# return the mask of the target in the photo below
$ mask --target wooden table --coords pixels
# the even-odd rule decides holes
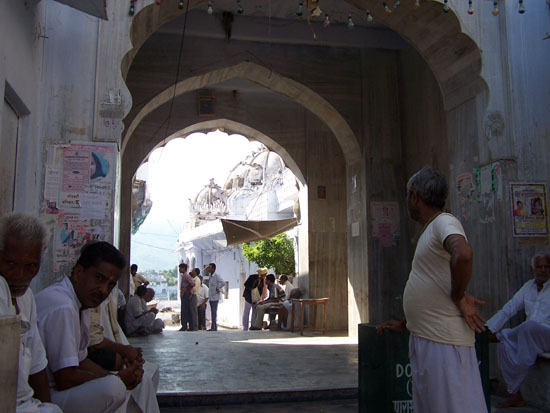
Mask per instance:
[[[327,306],[329,298],[319,298],[315,299],[309,298],[311,299],[292,299],[292,303],[291,326],[290,331],[295,332],[294,323],[297,305],[300,307],[300,324],[299,326],[301,335],[303,335],[304,330],[322,331],[325,335],[327,324],[327,318],[328,308]],[[322,328],[316,328],[315,324],[317,312],[317,305],[323,305],[324,311],[324,320]],[[311,326],[304,327],[304,321],[305,307],[308,305],[313,307],[313,311],[310,315],[310,322]]]

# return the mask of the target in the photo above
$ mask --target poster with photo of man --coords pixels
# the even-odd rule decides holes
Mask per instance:
[[[528,237],[547,236],[549,233],[548,218],[548,211],[546,191],[546,184],[542,183],[510,183],[511,205],[513,220],[513,235],[519,237]]]

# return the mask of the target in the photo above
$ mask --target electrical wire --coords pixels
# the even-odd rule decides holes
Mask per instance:
[[[174,100],[175,102],[177,83],[178,83],[181,66],[181,59],[183,52],[183,46],[185,37],[189,7],[189,4],[191,0],[187,0],[184,23],[182,33],[180,44],[176,74],[174,83],[173,87],[173,91],[172,98],[170,102],[168,118],[166,124],[162,148],[164,149],[168,135],[169,128],[173,110]],[[163,149],[159,158],[160,160],[163,154]]]
[[[171,251],[172,253],[174,249],[172,248],[165,248],[156,246],[149,244],[144,243],[134,240],[132,240],[132,243],[136,243],[142,245],[154,248],[162,250]]]

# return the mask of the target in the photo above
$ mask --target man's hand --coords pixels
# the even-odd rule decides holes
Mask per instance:
[[[464,295],[456,304],[470,328],[474,331],[478,333],[485,331],[485,325],[486,321],[481,315],[478,310],[476,306],[479,305],[484,305],[485,301],[480,300],[475,297],[468,294],[464,294]]]
[[[143,361],[141,348],[137,347],[134,347],[130,345],[125,345],[120,349],[120,353],[123,358],[124,359],[129,361],[127,362],[132,362],[137,360],[139,361]]]
[[[142,379],[143,373],[142,363],[135,361],[130,363],[128,367],[120,371],[118,374],[120,378],[123,382],[128,390],[131,390],[138,386]]]
[[[156,315],[158,313],[158,309],[156,308],[151,308],[149,311]]]
[[[397,332],[401,332],[405,331],[406,327],[406,322],[403,320],[390,320],[381,324],[376,328],[377,334],[381,335],[382,334],[384,330],[388,330]]]

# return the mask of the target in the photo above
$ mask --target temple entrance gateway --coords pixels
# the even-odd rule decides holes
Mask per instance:
[[[161,135],[209,124],[224,124],[229,130],[243,133],[239,128],[248,128],[269,139],[268,147],[295,163],[307,184],[309,209],[307,242],[303,247],[308,255],[307,281],[317,297],[331,296],[338,311],[330,312],[329,329],[347,328],[355,336],[357,322],[386,318],[400,306],[397,299],[406,277],[407,260],[414,248],[408,241],[414,228],[405,223],[402,192],[407,176],[427,162],[447,173],[457,153],[448,146],[457,130],[449,126],[466,112],[474,119],[482,117],[486,87],[480,75],[481,55],[475,43],[463,33],[457,16],[452,13],[442,14],[438,2],[425,2],[420,12],[406,2],[389,17],[377,2],[326,2],[325,8],[334,8],[333,30],[322,31],[322,25],[313,23],[312,29],[321,41],[311,41],[311,32],[300,31],[300,23],[288,5],[275,7],[270,16],[280,24],[267,35],[257,28],[265,25],[263,5],[258,3],[254,12],[236,17],[229,42],[216,22],[224,8],[231,9],[232,3],[219,1],[212,17],[207,14],[205,1],[191,5],[184,33],[185,14],[163,6],[146,6],[135,15],[132,27],[133,48],[122,61],[122,70],[135,104],[125,120],[126,130],[122,144],[122,188],[149,151],[161,141]],[[371,219],[377,204],[386,202],[395,211],[396,229],[381,238]],[[376,20],[377,37],[364,20],[364,8],[368,8]],[[355,23],[354,30],[341,32],[338,25],[347,20],[350,13]],[[215,103],[205,115],[199,105],[204,97]],[[126,217],[121,216],[121,240],[125,238]],[[122,209],[128,202],[128,193],[121,193]],[[395,302],[395,306],[386,306],[382,302]],[[177,67],[181,74],[174,82]],[[291,39],[282,33],[294,33]]]

